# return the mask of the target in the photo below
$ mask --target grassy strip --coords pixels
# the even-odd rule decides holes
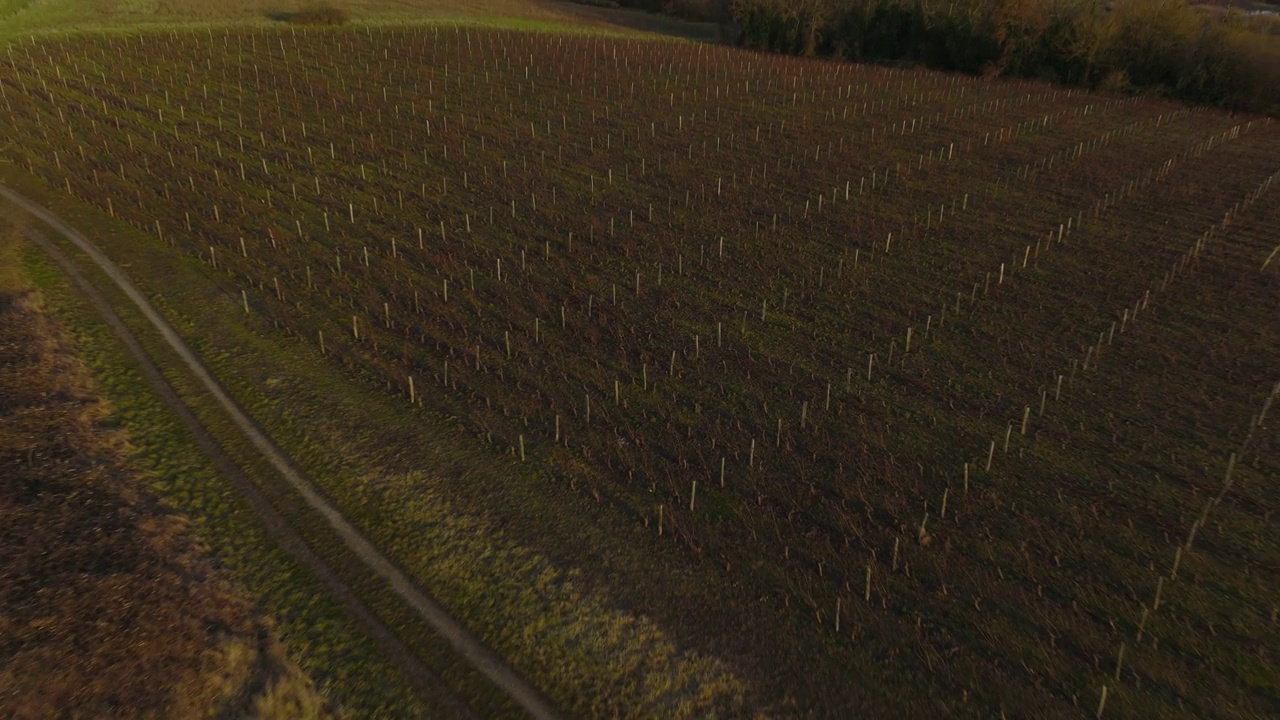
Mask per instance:
[[[15,412],[0,427],[0,452],[20,459],[9,487],[0,487],[6,517],[1,537],[0,605],[6,605],[5,641],[14,652],[6,656],[5,706],[19,718],[54,715],[72,699],[81,715],[98,715],[122,707],[146,717],[207,718],[255,713],[258,717],[297,720],[339,716],[287,655],[270,620],[254,610],[242,586],[211,566],[209,555],[196,542],[186,518],[163,508],[152,493],[141,491],[132,474],[123,470],[128,445],[123,432],[102,427],[101,416],[112,406],[100,397],[65,329],[48,315],[42,293],[34,292],[25,272],[23,238],[7,213],[0,212],[0,337],[8,365],[0,375],[0,404]]]
[[[577,33],[608,37],[666,37],[705,40],[714,39],[714,31],[709,25],[681,21],[637,11],[596,9],[573,5],[556,8],[524,0],[481,0],[471,3],[446,3],[433,0],[422,0],[413,4],[368,2],[350,10],[351,25],[378,27],[440,25],[509,29],[533,32]],[[265,29],[282,27],[283,23],[270,17],[266,7],[256,13],[237,7],[218,9],[215,4],[211,9],[127,14],[94,10],[88,12],[76,2],[46,3],[34,6],[23,0],[8,0],[17,9],[6,13],[4,3],[0,1],[0,43],[28,36],[184,31],[188,32],[253,27]],[[308,26],[307,31],[313,32],[325,26]]]
[[[220,477],[183,427],[151,391],[134,363],[84,298],[49,259],[31,249],[22,260],[25,270],[48,304],[51,313],[74,332],[76,345],[113,408],[103,423],[125,430],[133,448],[132,461],[137,475],[178,512],[192,518],[200,539],[209,545],[215,557],[241,579],[266,612],[275,618],[302,665],[315,676],[332,698],[359,716],[425,717],[430,707],[412,694],[397,668],[385,660],[309,573],[291,560],[256,523],[256,518]],[[229,428],[215,426],[207,408],[195,408],[203,424],[222,439]],[[172,366],[172,358],[155,357],[155,338],[140,338],[160,364]],[[261,477],[264,467],[244,466],[241,452],[230,452],[251,476]],[[141,326],[136,315],[120,313],[136,334]],[[169,378],[181,395],[185,394],[182,379]],[[326,547],[317,545],[316,550],[325,555]]]
[[[253,416],[292,454],[356,524],[479,634],[566,707],[594,716],[640,706],[662,708],[664,714],[694,717],[741,694],[737,681],[706,657],[683,655],[654,623],[614,611],[606,598],[585,591],[573,572],[563,573],[542,557],[517,546],[489,518],[477,518],[449,501],[453,488],[435,473],[448,467],[464,481],[479,474],[505,486],[504,491],[564,523],[574,519],[536,471],[471,448],[474,440],[407,412],[397,398],[367,391],[382,381],[372,376],[353,382],[322,361],[313,348],[271,337],[265,321],[255,315],[242,325],[243,314],[235,300],[217,291],[203,299],[164,296],[166,313]],[[619,543],[619,538],[596,538],[573,545],[601,549]],[[414,439],[434,457],[426,468],[419,464],[422,454],[405,449]],[[212,304],[223,312],[198,315],[190,309]]]

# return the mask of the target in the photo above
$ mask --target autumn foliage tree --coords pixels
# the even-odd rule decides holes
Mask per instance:
[[[920,0],[732,0],[731,15],[741,45],[798,55],[819,55],[850,60],[918,63],[938,69],[1045,79],[1075,85],[1121,90],[1146,88],[1192,101],[1263,112],[1280,108],[1280,45],[1269,31],[1238,13],[1206,13],[1181,0],[1116,0],[1107,6],[1088,0],[963,0],[935,5]]]

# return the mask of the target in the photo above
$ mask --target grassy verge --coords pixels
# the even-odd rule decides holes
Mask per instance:
[[[288,655],[271,620],[256,609],[242,587],[217,567],[183,515],[175,514],[142,484],[153,476],[138,469],[128,428],[119,428],[118,408],[100,393],[63,325],[50,315],[47,295],[32,285],[24,242],[16,224],[0,212],[0,415],[0,452],[9,482],[0,487],[0,589],[5,621],[0,623],[0,641],[7,649],[0,684],[7,717],[46,717],[71,709],[83,716],[113,713],[120,706],[147,717],[206,718],[251,713],[263,718],[318,718],[335,716],[335,711]]]
[[[391,715],[402,717],[425,716],[428,709],[410,693],[395,667],[386,662],[353,626],[345,613],[306,571],[294,564],[257,524],[251,512],[226,484],[175,417],[152,392],[133,362],[86,300],[50,260],[32,248],[21,258],[24,270],[43,297],[52,316],[73,331],[75,345],[112,408],[103,423],[119,428],[129,438],[131,467],[174,511],[192,518],[199,537],[217,560],[243,582],[264,612],[277,619],[282,634],[305,669],[315,677],[334,700],[362,716]],[[142,326],[131,321],[135,333]]]

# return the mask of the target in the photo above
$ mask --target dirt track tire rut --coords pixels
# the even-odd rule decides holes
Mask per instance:
[[[56,231],[86,254],[137,307],[260,454],[370,571],[387,581],[391,590],[437,633],[446,639],[459,655],[535,719],[551,719],[559,716],[547,699],[425,593],[414,582],[355,528],[290,458],[233,399],[185,342],[115,264],[77,231],[50,212],[1,184],[0,195]],[[441,680],[365,605],[271,504],[261,489],[240,470],[169,384],[131,331],[126,327],[103,294],[79,270],[75,263],[36,228],[27,228],[26,235],[61,266],[119,338],[164,403],[174,411],[215,466],[249,504],[267,530],[294,559],[310,570],[365,628],[384,651],[418,687],[445,687]],[[465,717],[472,714],[461,701],[451,695],[452,707],[440,708]]]

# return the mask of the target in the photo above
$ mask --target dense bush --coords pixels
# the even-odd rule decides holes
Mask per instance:
[[[319,5],[287,14],[286,21],[294,24],[315,25],[344,25],[350,20],[349,15],[346,10],[327,5]]]
[[[645,10],[650,12],[661,13],[684,19],[696,21],[709,21],[716,20],[718,16],[717,11],[719,0],[616,0],[615,5],[629,8]]]
[[[1255,18],[1232,12],[1208,13],[1192,7],[1184,0],[1115,0],[1107,5],[1090,0],[964,0],[933,4],[920,0],[731,0],[732,36],[745,47],[804,55],[817,55],[857,61],[910,62],[945,70],[1039,78],[1075,85],[1113,89],[1149,89],[1180,98],[1241,110],[1280,112],[1280,45],[1267,18]]]

